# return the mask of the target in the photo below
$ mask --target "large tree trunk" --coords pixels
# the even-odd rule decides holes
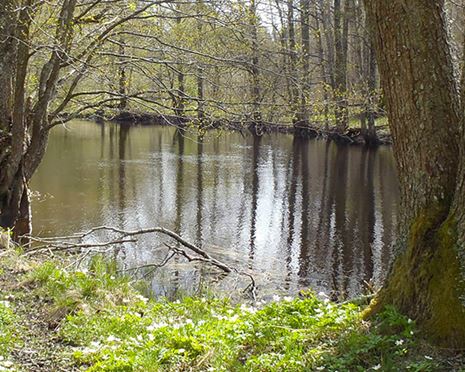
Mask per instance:
[[[463,302],[465,291],[463,259],[465,245],[464,148],[461,124],[458,112],[458,96],[453,77],[452,65],[443,15],[443,1],[411,0],[407,2],[399,0],[365,0],[365,5],[376,49],[382,84],[385,93],[390,125],[394,141],[394,152],[397,164],[401,193],[401,210],[397,256],[385,285],[369,309],[368,314],[388,304],[393,305],[418,323],[428,337],[437,343],[452,347],[465,347],[465,308]]]

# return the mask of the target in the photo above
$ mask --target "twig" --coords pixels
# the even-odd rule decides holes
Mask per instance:
[[[156,264],[155,263],[149,264],[145,264],[140,266],[123,269],[116,271],[119,273],[127,272],[132,271],[136,271],[147,268],[160,268],[164,266],[174,257],[176,253],[171,251],[171,255],[169,252],[165,257],[160,263]]]
[[[187,259],[189,262],[198,261],[210,264],[220,269],[228,274],[234,272],[240,275],[246,276],[250,279],[250,283],[244,290],[244,292],[249,291],[253,298],[256,299],[256,283],[252,275],[248,273],[233,267],[209,255],[206,251],[186,240],[178,234],[163,227],[157,227],[135,230],[126,230],[110,226],[97,226],[85,232],[66,236],[39,238],[41,237],[25,236],[32,242],[41,244],[26,251],[24,255],[32,255],[47,250],[51,253],[56,251],[77,250],[86,250],[86,252],[79,262],[85,257],[94,249],[127,243],[138,243],[137,237],[143,235],[158,233],[166,235],[194,253],[199,256],[191,256],[183,249],[164,243],[171,253],[166,256],[160,263],[153,263],[127,269],[120,270],[121,272],[134,271],[145,268],[149,268],[156,269],[166,265],[175,255],[180,255]],[[113,234],[115,237],[104,242],[86,243],[82,243],[82,240],[91,236],[96,233],[102,231]]]

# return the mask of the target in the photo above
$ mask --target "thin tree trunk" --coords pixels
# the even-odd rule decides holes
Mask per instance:
[[[300,4],[301,8],[301,16],[300,20],[301,26],[301,34],[302,54],[301,52],[302,63],[301,94],[300,100],[299,121],[302,127],[308,125],[309,118],[308,101],[308,93],[310,73],[309,68],[310,40],[310,29],[309,25],[310,9],[310,0],[301,0]]]
[[[252,108],[253,132],[257,132],[257,126],[260,126],[262,118],[260,106],[261,94],[260,84],[259,59],[258,25],[257,10],[255,0],[251,0],[249,11],[250,15],[251,47],[252,57],[250,70],[251,78],[251,86]]]
[[[323,103],[324,107],[323,111],[324,115],[324,126],[326,131],[330,130],[329,129],[329,93],[328,89],[329,87],[328,74],[327,61],[325,60],[322,36],[324,33],[324,29],[322,26],[323,22],[319,21],[324,18],[323,10],[320,5],[317,5],[316,27],[317,31],[317,38],[318,54],[320,69],[321,76],[323,88]]]
[[[295,124],[298,120],[298,101],[297,78],[297,54],[296,50],[295,29],[294,4],[294,0],[288,0],[287,3],[288,10],[287,15],[289,46],[288,55],[289,53],[289,60],[290,90],[290,101],[291,109],[293,113],[293,118],[292,120]]]
[[[128,84],[127,77],[125,62],[125,43],[123,38],[120,38],[119,43],[119,88],[118,90],[120,95],[120,101],[119,99],[118,109],[120,112],[126,110],[128,105],[127,92],[127,88]]]
[[[348,117],[347,92],[347,62],[348,40],[349,15],[350,5],[349,0],[345,0],[344,5],[344,12],[341,8],[341,0],[335,0],[334,5],[334,17],[335,57],[335,92],[334,92],[336,104],[335,110],[336,130],[340,133],[344,133],[348,128]]]
[[[0,33],[1,37],[0,48],[0,124],[0,130],[8,130],[11,120],[13,81],[13,66],[14,62],[16,45],[15,32],[15,27],[13,26],[16,22],[15,17],[15,0],[5,0],[0,8]],[[2,158],[1,159],[2,150],[6,149],[6,147],[1,141],[0,145],[4,145],[0,147],[0,167]]]
[[[364,134],[365,142],[369,145],[374,145],[378,143],[375,125],[375,112],[378,98],[376,90],[377,86],[376,73],[377,69],[375,53],[374,46],[370,41],[368,48],[368,62],[368,79],[367,83],[368,91],[368,104],[365,110],[365,115],[367,119],[367,126],[366,131]]]
[[[330,1],[319,0],[319,6],[322,14],[321,19],[323,35],[325,39],[326,43],[326,49],[328,65],[328,72],[330,80],[331,87],[334,91],[335,87],[335,59],[334,52],[335,48],[334,43],[334,35],[330,26],[328,22],[330,15]]]
[[[174,109],[175,115],[177,116],[178,122],[185,116],[185,100],[186,96],[185,89],[185,78],[183,70],[183,66],[182,63],[178,63],[177,68],[177,88],[176,101]],[[178,26],[179,28],[182,22],[182,18],[180,14],[176,19],[177,28]],[[176,9],[179,13],[181,7],[180,3],[176,3]]]
[[[197,118],[199,122],[199,126],[202,127],[204,123],[205,112],[204,86],[204,69],[200,61],[198,61],[197,72]],[[202,20],[199,18],[197,20],[197,25],[198,39],[197,46],[199,51],[202,50],[202,31],[203,29],[202,24]],[[200,17],[203,7],[203,0],[197,0],[197,9],[198,17]]]

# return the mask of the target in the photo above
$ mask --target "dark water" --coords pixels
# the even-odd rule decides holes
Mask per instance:
[[[287,135],[275,135],[256,138],[235,133],[211,132],[202,140],[189,133],[183,134],[170,127],[148,127],[126,128],[111,124],[100,125],[88,122],[74,122],[66,128],[58,128],[52,132],[46,157],[32,183],[36,195],[33,203],[34,233],[45,235],[62,235],[84,230],[96,225],[111,225],[131,229],[160,225],[174,230],[223,260],[254,271],[262,293],[280,290],[292,293],[306,287],[343,297],[361,293],[366,282],[379,283],[389,263],[395,231],[398,199],[397,183],[391,149],[387,147],[371,150],[355,147],[341,147],[322,141],[297,141]],[[157,293],[170,294],[178,290],[191,291],[202,286],[205,268],[178,260],[173,265],[150,278],[152,287]],[[159,260],[165,255],[160,250],[162,238],[153,236],[136,246],[126,246],[118,253],[121,260],[129,267]],[[215,285],[224,289],[235,285],[228,279],[219,279]]]

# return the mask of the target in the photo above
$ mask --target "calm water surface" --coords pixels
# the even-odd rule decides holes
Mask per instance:
[[[235,133],[210,132],[203,140],[189,133],[181,133],[170,127],[124,127],[116,125],[76,121],[64,128],[58,128],[52,132],[46,156],[31,185],[35,193],[33,204],[34,233],[44,235],[70,234],[103,224],[132,229],[161,225],[174,230],[219,258],[255,272],[261,293],[280,291],[294,293],[300,289],[309,287],[340,297],[352,296],[362,292],[366,282],[380,283],[389,263],[395,231],[398,200],[397,182],[391,150],[388,146],[369,151],[360,147],[341,147],[322,141],[295,140],[289,135],[273,135],[256,138]],[[153,290],[158,294],[171,295],[177,291],[190,292],[202,287],[207,269],[177,260],[173,264],[147,278]],[[134,246],[123,246],[117,254],[127,268],[158,261],[166,254],[160,250],[164,238],[153,236]],[[216,279],[218,289],[231,289],[231,278]]]

